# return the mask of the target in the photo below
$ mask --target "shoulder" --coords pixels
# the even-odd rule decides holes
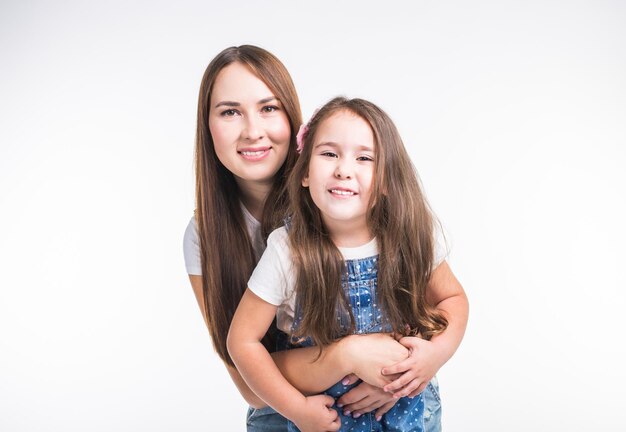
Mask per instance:
[[[291,262],[292,256],[289,244],[289,238],[287,229],[284,226],[275,230],[268,236],[266,249],[257,266],[265,265],[280,266],[286,266]]]
[[[433,268],[435,268],[449,257],[450,249],[447,240],[447,236],[439,220],[435,220],[433,224],[434,255],[434,262]]]
[[[268,247],[272,246],[273,247],[284,248],[288,247],[288,234],[287,230],[285,226],[273,230],[268,237],[267,242]]]
[[[184,257],[187,273],[193,275],[202,275],[200,252],[199,237],[195,217],[192,217],[187,226],[184,234],[183,243],[183,247]]]
[[[184,233],[184,245],[187,246],[191,244],[199,244],[198,238],[199,240],[198,230],[196,221],[195,216],[192,216],[190,220],[187,225],[186,229]]]

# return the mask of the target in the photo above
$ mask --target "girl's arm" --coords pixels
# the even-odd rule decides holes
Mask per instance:
[[[392,380],[379,373],[384,366],[392,365],[409,356],[407,349],[390,337],[377,334],[371,335],[354,335],[341,339],[324,349],[322,356],[318,360],[318,347],[311,347],[294,349],[272,353],[273,358],[280,371],[291,384],[304,394],[317,394],[330,387],[350,373],[356,373],[361,379],[381,388]],[[227,365],[228,372],[242,396],[251,407],[259,408],[267,405],[251,391],[237,370]],[[203,317],[206,321],[204,306],[201,275],[189,275],[192,287]]]
[[[277,307],[266,302],[247,289],[244,293],[233,318],[227,340],[227,345],[229,353],[239,371],[252,391],[286,418],[290,419],[302,430],[313,430],[333,431],[339,429],[340,423],[337,412],[330,408],[334,403],[334,398],[324,395],[304,396],[284,378],[261,341],[271,324],[276,312]]]
[[[408,348],[410,352],[409,358],[393,366],[383,368],[382,373],[386,375],[402,373],[402,376],[384,387],[385,391],[394,392],[394,397],[415,396],[421,392],[439,369],[450,359],[462,341],[468,320],[469,306],[466,295],[461,285],[452,272],[447,262],[443,261],[433,272],[427,288],[426,300],[444,314],[448,321],[448,325],[445,331],[435,336],[429,341],[416,337],[403,337],[399,342]]]

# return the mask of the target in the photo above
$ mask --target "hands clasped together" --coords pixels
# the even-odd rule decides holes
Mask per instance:
[[[355,366],[354,372],[343,379],[342,384],[347,385],[362,381],[335,401],[330,395],[316,395],[307,397],[306,408],[294,422],[303,431],[337,431],[341,428],[340,418],[333,407],[336,402],[336,407],[343,410],[343,414],[357,418],[364,414],[374,411],[376,419],[380,421],[383,415],[389,411],[402,396],[415,397],[423,391],[445,361],[438,356],[437,350],[432,342],[416,337],[403,337],[397,340],[388,334],[370,334],[365,336],[353,335],[346,338],[346,362]],[[359,337],[358,344],[349,345]]]

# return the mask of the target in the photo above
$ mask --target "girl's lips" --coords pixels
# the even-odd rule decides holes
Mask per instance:
[[[357,195],[357,193],[349,189],[343,188],[332,188],[328,190],[331,194],[339,196],[347,196],[345,197]]]

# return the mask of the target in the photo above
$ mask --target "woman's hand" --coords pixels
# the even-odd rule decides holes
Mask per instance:
[[[338,431],[341,426],[340,418],[337,412],[332,407],[335,401],[332,397],[324,395],[306,396],[303,407],[298,410],[298,415],[291,419],[302,432],[317,432]]]
[[[352,389],[339,398],[336,406],[343,409],[343,414],[347,416],[351,414],[353,418],[357,418],[366,413],[376,410],[375,416],[378,421],[394,406],[398,399],[389,393],[380,388],[376,387],[364,382]],[[356,376],[346,377],[343,383],[352,383]]]
[[[422,392],[439,369],[444,364],[447,359],[441,357],[437,348],[432,342],[416,337],[404,337],[398,341],[404,346],[409,349],[409,357],[398,363],[382,369],[383,376],[394,376],[394,380],[383,387],[385,391],[393,393],[393,397],[399,398],[405,396],[414,397]]]

